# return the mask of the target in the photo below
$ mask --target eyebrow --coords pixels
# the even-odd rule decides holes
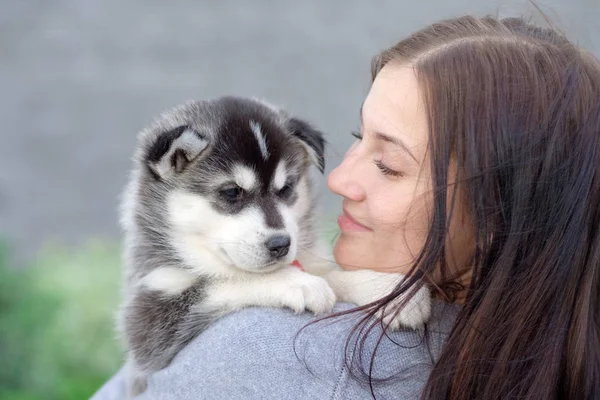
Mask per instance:
[[[405,143],[398,138],[392,137],[384,134],[380,132],[375,132],[375,137],[380,140],[396,145],[402,149],[412,158],[418,163],[420,163]],[[360,122],[363,126],[363,105],[361,105],[360,110]]]

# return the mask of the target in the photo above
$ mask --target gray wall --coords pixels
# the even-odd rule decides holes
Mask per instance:
[[[16,248],[16,258],[30,258],[44,241],[50,239],[73,245],[93,237],[118,238],[116,207],[118,194],[124,183],[136,132],[160,111],[186,100],[233,94],[265,97],[309,119],[326,131],[331,144],[327,170],[338,163],[350,141],[349,132],[357,127],[358,108],[369,86],[369,60],[376,52],[427,23],[468,12],[473,13],[530,14],[534,9],[526,1],[440,0],[402,1],[319,0],[287,1],[124,1],[42,0],[22,2],[3,0],[0,4],[0,230]],[[579,43],[599,54],[598,27],[600,4],[598,0],[537,1]],[[323,212],[335,214],[340,200],[327,193],[321,178]]]

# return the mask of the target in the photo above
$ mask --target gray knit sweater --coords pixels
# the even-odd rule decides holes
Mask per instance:
[[[352,378],[344,362],[344,346],[349,333],[358,320],[359,314],[312,325],[296,337],[296,333],[306,324],[314,320],[310,313],[296,315],[286,309],[248,308],[221,319],[200,335],[178,354],[170,366],[150,376],[148,391],[140,396],[139,400],[225,399],[229,400],[254,399],[313,399],[344,400],[372,398],[368,384]],[[435,301],[433,308],[433,316],[429,324],[429,347],[423,340],[423,332],[407,330],[394,333],[382,341],[377,351],[373,375],[378,378],[396,377],[386,382],[374,382],[374,391],[377,399],[414,399],[418,397],[459,310],[458,306]],[[123,371],[121,370],[106,383],[91,399],[96,400],[122,399],[124,394]],[[363,365],[368,366],[372,349],[379,335],[373,332],[366,341]],[[337,303],[335,311],[350,309],[353,305]]]

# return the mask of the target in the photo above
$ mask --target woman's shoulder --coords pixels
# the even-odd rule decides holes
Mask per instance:
[[[357,314],[317,322],[314,316],[308,313],[296,314],[287,309],[261,308],[247,308],[220,319],[185,347],[175,358],[169,367],[150,376],[148,389],[140,399],[188,399],[205,398],[250,399],[363,398],[370,390],[368,386],[351,379],[344,361],[347,337],[358,320]],[[379,344],[376,370],[383,378],[396,373],[400,378],[384,385],[377,385],[376,390],[384,399],[388,392],[396,397],[401,393],[418,393],[423,384],[434,361],[423,342],[423,332],[405,330],[394,333]],[[436,303],[430,327],[430,347],[434,358],[450,329],[456,313],[456,307]],[[121,372],[102,388],[107,391],[122,384]],[[373,335],[365,343],[365,350],[368,358],[379,335]],[[351,304],[337,304],[334,311],[344,311],[353,308]],[[118,397],[102,396],[102,389],[93,400],[105,400]]]

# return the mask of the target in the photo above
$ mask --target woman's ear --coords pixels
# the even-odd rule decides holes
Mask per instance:
[[[290,130],[293,135],[299,139],[307,152],[312,163],[318,168],[321,173],[324,173],[325,165],[325,159],[324,154],[326,142],[323,133],[312,126],[312,125],[305,121],[297,118],[290,118],[288,125]]]

